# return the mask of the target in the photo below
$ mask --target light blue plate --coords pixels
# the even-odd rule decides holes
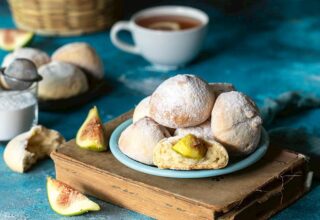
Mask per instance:
[[[178,178],[199,178],[212,177],[226,174],[238,171],[247,167],[253,164],[259,160],[266,152],[268,148],[269,142],[269,138],[267,132],[263,128],[259,145],[253,153],[246,157],[241,160],[234,162],[231,161],[227,167],[221,169],[213,170],[195,170],[185,171],[164,169],[160,169],[154,166],[147,165],[134,160],[128,157],[122,153],[118,146],[118,142],[120,135],[124,129],[128,127],[132,123],[132,119],[129,119],[118,126],[113,132],[110,139],[110,148],[113,155],[123,164],[135,170],[152,175],[165,177]]]

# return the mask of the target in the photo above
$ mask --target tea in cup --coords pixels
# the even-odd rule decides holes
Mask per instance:
[[[208,16],[203,12],[194,8],[182,6],[161,6],[143,10],[133,15],[130,21],[119,21],[111,28],[111,39],[114,45],[127,52],[140,55],[156,66],[174,69],[184,65],[196,57],[200,50],[206,34],[207,25],[209,21]],[[123,30],[131,32],[134,42],[134,46],[120,40],[118,37],[118,33]]]

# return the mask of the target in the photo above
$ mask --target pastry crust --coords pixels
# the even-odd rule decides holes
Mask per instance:
[[[159,141],[165,138],[170,136],[169,132],[162,126],[157,123],[150,118],[146,117],[139,120],[128,127],[122,132],[119,141],[119,147],[121,151],[129,157],[133,159],[143,163],[153,165],[153,152],[154,148]]]
[[[222,93],[217,99],[213,108],[211,118],[211,126],[214,138],[225,146],[230,154],[237,156],[246,155],[254,151],[256,148],[260,139],[262,123],[259,111],[254,102],[247,96],[239,92],[232,91],[230,92]]]
[[[135,108],[133,115],[133,122],[135,122],[142,118],[146,117],[150,117],[150,112],[149,114],[150,106],[150,95],[139,102],[137,106]]]
[[[80,69],[75,66],[71,64],[66,63],[57,61],[52,61],[51,63],[44,65],[38,70],[39,74],[44,78],[39,84],[39,97],[42,99],[49,99],[53,100],[67,98],[80,94],[88,90],[88,83],[85,75]]]
[[[81,68],[91,75],[95,78],[99,79],[103,78],[104,74],[103,65],[101,60],[96,52],[89,44],[80,42],[75,42],[77,43],[71,43],[63,46],[59,48],[54,52],[52,56],[52,60],[67,62],[77,66]]]
[[[205,139],[213,140],[213,134],[211,128],[211,122],[212,121],[208,120],[203,123],[199,125],[191,127],[183,128],[179,128],[175,130],[174,135],[177,136],[184,136],[188,134],[192,134],[199,138],[203,139],[207,140]]]
[[[4,151],[4,160],[8,167],[12,170],[16,172],[23,173],[29,169],[39,160],[46,157],[49,157],[51,152],[57,149],[65,140],[61,135],[61,134],[54,130],[48,129],[42,126],[35,126],[29,131],[21,134],[11,140],[6,147]]]
[[[195,126],[201,124],[209,118],[215,100],[214,94],[212,93],[208,84],[196,76],[184,74],[185,75],[177,75],[168,79],[161,84],[159,86],[152,95],[150,101],[150,116],[161,125],[172,128],[178,128]]]
[[[219,169],[224,167],[228,165],[229,158],[228,154],[225,148],[219,143],[213,140],[205,140],[205,143],[208,148],[207,152],[204,158],[198,160],[185,157],[176,152],[172,148],[172,146],[179,141],[183,137],[179,136],[175,136],[177,137],[172,137],[161,140],[156,146],[154,150],[153,157],[153,162],[158,168],[165,169],[187,170],[204,169]]]
[[[236,89],[233,84],[229,83],[209,83],[209,85],[216,98],[222,93],[226,92],[235,91],[236,91]]]

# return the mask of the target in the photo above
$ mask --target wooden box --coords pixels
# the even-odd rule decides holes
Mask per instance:
[[[153,176],[135,171],[123,165],[114,158],[110,151],[101,153],[83,150],[76,146],[75,142],[72,140],[51,155],[55,163],[56,175],[58,179],[85,193],[134,211],[139,212],[157,219],[266,219],[287,206],[303,195],[309,189],[306,184],[307,174],[307,162],[303,155],[277,148],[272,148],[272,143],[266,155],[257,163],[239,172],[215,178],[193,179],[178,179]],[[129,112],[106,124],[106,131],[109,136],[116,126],[131,116],[133,112]]]

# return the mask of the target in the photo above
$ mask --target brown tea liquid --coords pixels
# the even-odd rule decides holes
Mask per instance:
[[[191,17],[186,16],[168,15],[155,15],[157,16],[142,17],[137,19],[136,22],[138,25],[149,29],[168,31],[176,31],[189,29],[197,27],[201,25],[202,23],[201,21]]]

